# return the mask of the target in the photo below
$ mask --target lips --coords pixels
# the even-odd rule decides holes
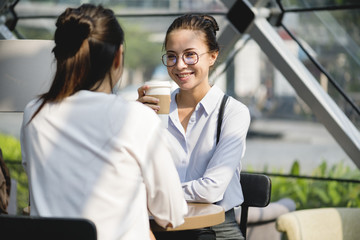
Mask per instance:
[[[194,74],[192,72],[190,73],[184,73],[176,74],[178,78],[183,80],[184,79],[188,79],[186,78],[190,77],[190,75]]]

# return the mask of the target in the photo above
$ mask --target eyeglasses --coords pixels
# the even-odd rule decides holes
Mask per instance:
[[[198,63],[199,59],[199,54],[193,51],[190,51],[183,53],[181,57],[184,63],[188,65],[194,65]],[[167,53],[162,56],[162,62],[166,67],[170,67],[175,66],[176,62],[177,64],[178,56],[174,53]],[[202,55],[201,53],[200,56]],[[204,52],[203,54],[205,54]]]

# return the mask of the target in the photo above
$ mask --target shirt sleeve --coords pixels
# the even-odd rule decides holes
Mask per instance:
[[[236,101],[230,108],[230,101],[226,107],[222,123],[220,140],[212,157],[209,162],[204,174],[201,178],[194,180],[182,183],[182,187],[185,195],[185,199],[190,202],[199,202],[214,203],[222,200],[225,192],[237,169],[241,170],[241,160],[244,155],[246,146],[246,137],[250,123],[250,117],[249,110],[243,105],[238,105]]]
[[[161,128],[160,126],[153,131],[147,154],[149,160],[144,170],[144,180],[147,188],[148,210],[158,224],[164,228],[171,224],[172,227],[176,227],[184,223],[184,217],[188,210],[187,206],[181,186],[180,180],[177,173],[165,136],[165,129]]]

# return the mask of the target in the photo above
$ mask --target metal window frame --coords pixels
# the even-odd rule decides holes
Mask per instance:
[[[264,1],[259,0],[256,8],[245,0],[232,1],[226,0],[222,0],[229,9],[227,16],[230,23],[225,32],[227,36],[220,36],[218,41],[223,41],[221,44],[228,47],[223,52],[229,52],[229,49],[233,47],[233,43],[240,38],[242,34],[248,34],[259,46],[273,64],[283,75],[292,86],[298,95],[312,110],[317,119],[321,122],[359,169],[360,169],[360,132],[348,118],[334,101],[323,89],[318,82],[303,64],[302,62],[293,55],[267,19],[268,16],[262,8]],[[245,15],[249,19],[244,19]],[[244,27],[244,22],[248,24]]]

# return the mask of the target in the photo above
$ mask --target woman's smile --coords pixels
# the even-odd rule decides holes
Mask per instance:
[[[192,74],[193,76],[194,72],[187,72],[185,73],[180,73],[176,74],[176,75],[180,81],[185,81],[189,79]]]

